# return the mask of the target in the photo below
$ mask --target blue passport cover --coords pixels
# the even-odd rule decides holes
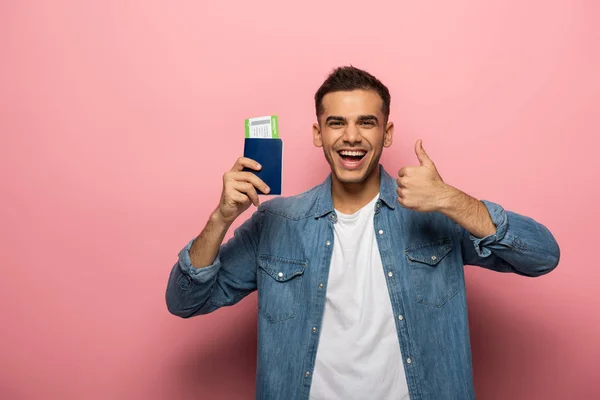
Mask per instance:
[[[245,138],[244,147],[244,156],[258,162],[263,168],[259,171],[244,169],[254,173],[270,187],[269,195],[281,195],[282,185],[282,165],[283,141],[279,138],[268,139],[264,138]],[[264,194],[260,190],[256,189],[258,194]]]

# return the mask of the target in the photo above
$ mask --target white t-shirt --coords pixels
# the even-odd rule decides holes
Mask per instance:
[[[369,203],[351,216],[337,211],[337,221],[334,225],[334,245],[328,281],[325,306],[310,395],[310,400],[395,399],[409,399],[408,390],[392,308],[374,230],[373,219],[378,195]]]

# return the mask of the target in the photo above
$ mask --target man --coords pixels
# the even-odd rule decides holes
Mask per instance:
[[[467,264],[533,277],[548,273],[558,265],[560,250],[551,233],[540,223],[502,208],[493,202],[478,200],[445,183],[419,140],[414,147],[420,165],[401,168],[396,179],[390,177],[379,163],[383,148],[391,146],[395,126],[388,120],[391,99],[388,89],[371,74],[351,66],[335,69],[315,94],[317,121],[313,127],[313,144],[322,148],[332,172],[322,184],[294,197],[276,198],[259,205],[256,188],[267,194],[266,184],[243,168],[260,169],[256,162],[241,157],[224,177],[221,201],[202,232],[182,250],[170,276],[166,295],[169,312],[185,318],[210,312],[234,304],[253,291],[258,290],[258,354],[256,393],[258,399],[474,399],[472,369],[463,266]],[[235,232],[234,237],[222,246],[223,238],[233,221],[252,204],[259,207]]]

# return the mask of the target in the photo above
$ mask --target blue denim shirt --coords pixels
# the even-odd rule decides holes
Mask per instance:
[[[559,246],[547,228],[532,219],[503,209],[500,205],[483,200],[497,228],[496,234],[477,239],[440,212],[422,213],[403,208],[396,200],[396,181],[381,168],[380,197],[376,204],[373,224],[395,317],[396,330],[411,400],[474,399],[472,367],[463,265],[475,265],[501,272],[510,272],[531,277],[542,275],[557,267],[560,255]],[[166,296],[168,308],[171,313],[185,318],[212,312],[221,307],[235,304],[253,291],[258,290],[258,357],[255,395],[259,399],[308,399],[318,345],[333,246],[336,215],[331,198],[331,174],[324,183],[294,197],[281,197],[262,203],[254,214],[237,229],[231,239],[221,247],[213,264],[199,270],[192,267],[189,254],[190,242],[179,254],[179,258],[170,275]]]

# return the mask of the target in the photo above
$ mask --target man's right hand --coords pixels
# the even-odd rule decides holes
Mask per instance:
[[[244,167],[258,171],[262,168],[256,161],[245,157],[240,157],[236,162],[231,170],[225,173],[223,177],[223,189],[217,213],[224,223],[230,224],[253,204],[257,207],[259,206],[259,200],[256,188],[264,193],[268,193],[270,190],[266,184],[252,172],[243,171]]]

